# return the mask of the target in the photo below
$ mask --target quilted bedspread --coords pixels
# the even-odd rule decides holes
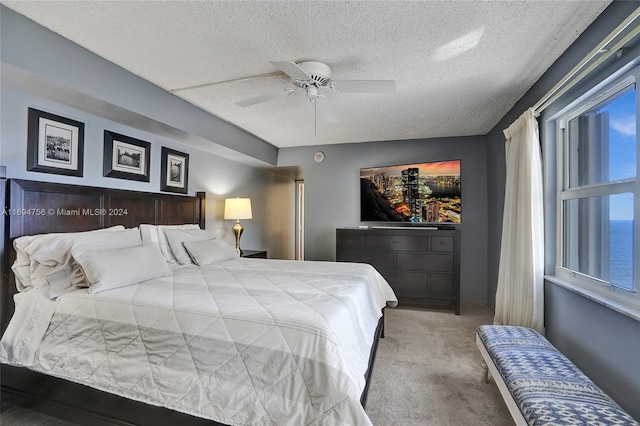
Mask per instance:
[[[611,425],[640,426],[638,423],[576,367],[571,361],[559,352],[542,336],[530,328],[514,326],[497,326],[483,325],[478,328],[477,332],[520,410],[523,414],[528,424],[533,426],[554,425],[581,425],[600,426]]]
[[[395,306],[398,301],[386,281],[370,265],[326,262],[304,262],[252,259],[237,259],[201,267],[190,265],[175,268],[173,276],[90,295],[85,289],[71,292],[53,301],[27,301],[38,296],[23,297],[0,347],[0,361],[29,368],[133,399],[233,425],[371,425],[360,403],[375,329],[385,305]]]

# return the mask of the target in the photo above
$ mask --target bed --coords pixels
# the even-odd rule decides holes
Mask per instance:
[[[190,197],[14,180],[8,182],[2,292],[2,400],[29,406],[82,424],[371,424],[364,410],[378,339],[382,333],[384,306],[398,303],[387,282],[369,265],[237,258],[231,254],[211,259],[208,250],[216,239],[185,241],[185,234],[201,236],[204,225],[204,194]],[[69,247],[91,286],[87,287],[52,287],[29,289],[20,270],[9,267],[22,261],[13,244],[17,238],[39,247],[33,256],[49,253],[57,257],[64,251],[49,249],[59,241],[69,241],[70,235],[79,235]],[[131,238],[137,231],[144,243],[94,250],[93,243]],[[157,263],[165,254],[157,237],[173,248],[176,262]],[[63,237],[40,238],[28,236],[63,232]],[[17,292],[19,303],[14,315],[13,297]],[[93,241],[86,248],[76,241]],[[176,225],[193,224],[190,231]],[[187,250],[187,259],[176,247]],[[135,257],[136,266],[126,266]]]

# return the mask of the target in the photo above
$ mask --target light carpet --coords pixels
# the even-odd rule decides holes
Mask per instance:
[[[367,411],[374,425],[379,426],[401,425],[406,426],[504,426],[514,424],[494,382],[484,383],[482,379],[481,357],[475,345],[475,330],[478,325],[492,323],[493,312],[483,304],[462,304],[461,315],[455,316],[452,311],[404,308],[386,309],[386,337],[380,341],[367,402]],[[71,426],[72,424],[33,411],[3,403],[0,418],[2,426]]]
[[[386,309],[386,337],[380,340],[369,393],[366,410],[375,426],[401,425],[406,426],[418,425],[449,426],[506,426],[514,423],[494,382],[484,383],[482,379],[482,359],[475,343],[475,330],[479,325],[493,323],[493,313],[486,305],[474,304],[462,304],[461,315],[457,316],[450,311],[402,308]]]

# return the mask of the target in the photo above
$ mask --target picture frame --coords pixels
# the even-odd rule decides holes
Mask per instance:
[[[186,194],[188,189],[189,154],[177,151],[166,147],[162,147],[161,156],[161,166],[160,189],[162,191]]]
[[[146,182],[150,182],[150,159],[151,143],[138,139],[106,130],[105,129],[104,133],[103,176],[108,177]]]
[[[84,123],[33,108],[28,108],[27,156],[27,170],[31,171],[79,177],[83,176],[84,140]]]

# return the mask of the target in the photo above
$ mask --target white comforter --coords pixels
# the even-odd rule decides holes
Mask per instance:
[[[387,282],[369,265],[344,263],[238,259],[201,267],[191,265],[175,268],[173,276],[91,295],[85,289],[71,292],[51,302],[32,290],[22,295],[14,316],[0,344],[0,361],[29,368],[144,402],[169,408],[232,425],[371,425],[360,403],[375,328],[385,305],[395,306],[397,300]]]

